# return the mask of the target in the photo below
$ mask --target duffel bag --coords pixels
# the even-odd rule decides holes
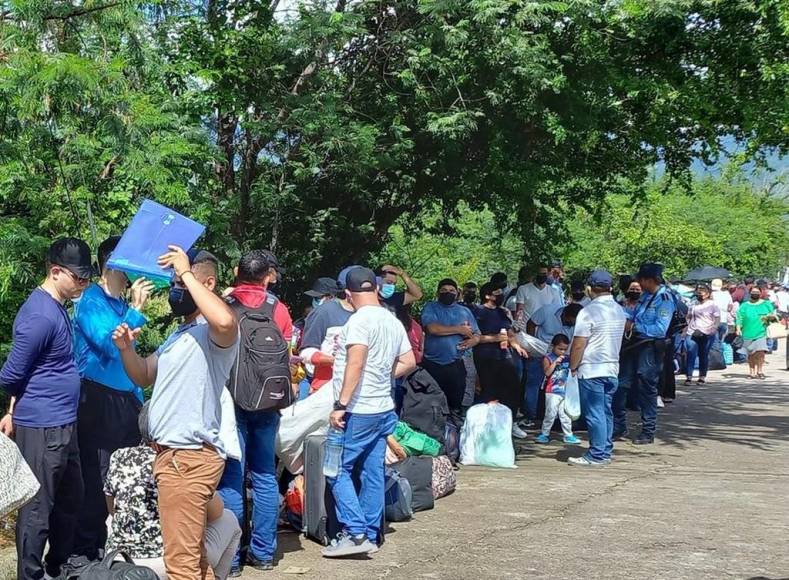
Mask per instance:
[[[159,580],[158,576],[151,568],[135,565],[132,559],[124,552],[116,550],[108,552],[101,561],[92,562],[76,570],[62,572],[60,578],[64,580]],[[115,560],[119,555],[124,560]]]
[[[408,480],[412,493],[412,498],[411,505],[414,512],[433,509],[434,505],[434,500],[432,488],[433,458],[429,456],[412,456],[398,463],[393,466],[401,476]]]
[[[385,517],[388,522],[398,522],[410,520],[413,516],[412,501],[412,492],[410,484],[397,470],[390,467],[386,467],[385,478]]]
[[[457,476],[449,457],[444,455],[433,458],[432,485],[432,491],[434,499],[438,499],[446,496],[450,494],[455,490],[457,483]]]

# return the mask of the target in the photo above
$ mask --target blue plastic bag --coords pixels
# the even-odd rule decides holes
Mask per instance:
[[[158,257],[168,252],[168,246],[173,245],[181,247],[184,251],[188,251],[205,230],[204,226],[160,204],[146,199],[141,205],[107,262],[107,267],[128,273],[131,280],[141,277],[145,277],[159,287],[169,286],[173,274],[172,269],[161,269],[157,263]]]

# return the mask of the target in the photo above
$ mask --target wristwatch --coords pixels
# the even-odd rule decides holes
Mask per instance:
[[[334,402],[333,409],[336,411],[343,411],[347,410],[347,405],[343,404],[342,404],[339,400]]]

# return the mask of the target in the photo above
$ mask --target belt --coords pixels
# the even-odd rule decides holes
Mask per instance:
[[[152,442],[148,444],[157,454],[161,454],[170,451],[176,451],[180,450],[185,451],[195,451],[195,449],[188,449],[176,448],[164,445],[159,444],[155,442]],[[201,449],[207,449],[212,451],[217,452],[217,449],[213,446],[204,442]]]

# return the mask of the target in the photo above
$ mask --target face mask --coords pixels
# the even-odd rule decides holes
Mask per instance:
[[[463,294],[464,300],[464,302],[469,303],[474,303],[476,300],[477,296],[475,292],[467,292]]]
[[[392,297],[395,292],[395,285],[386,283],[387,284],[383,284],[378,294],[384,299],[388,299]]]
[[[538,274],[537,276],[536,274],[534,281],[536,285],[541,285],[546,283],[548,278],[547,274]]]
[[[638,300],[641,296],[641,292],[635,291],[629,291],[625,293],[625,295],[629,300],[634,301]]]
[[[753,301],[757,301],[760,299],[761,295],[759,294],[751,294],[750,296],[750,300]]]
[[[317,308],[324,303],[325,298],[313,298],[312,300],[312,304],[313,308]]]
[[[452,292],[441,292],[438,296],[438,301],[442,304],[446,306],[452,305],[456,300],[456,294]]]
[[[504,295],[502,294],[498,294],[500,295],[495,295],[493,296],[495,305],[498,307],[502,306],[504,302]]]
[[[188,316],[194,313],[197,309],[197,307],[192,296],[186,288],[171,287],[169,292],[168,301],[172,311],[175,316]]]

